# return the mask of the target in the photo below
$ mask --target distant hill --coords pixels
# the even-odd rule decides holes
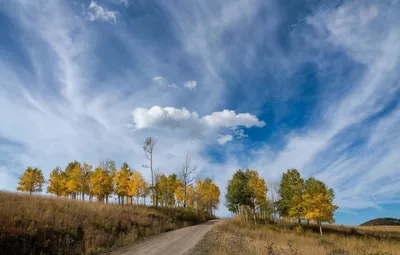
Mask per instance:
[[[400,219],[392,218],[378,218],[371,220],[364,223],[359,226],[400,226]]]

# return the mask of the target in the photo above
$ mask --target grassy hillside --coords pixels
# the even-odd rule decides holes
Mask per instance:
[[[400,226],[400,219],[392,218],[378,218],[366,222],[360,225],[361,226]]]
[[[220,255],[229,254],[252,254],[275,255],[386,255],[400,255],[400,227],[395,228],[363,227],[350,227],[334,225],[323,226],[325,234],[321,236],[318,232],[318,226],[304,226],[300,227],[296,224],[280,223],[273,223],[266,225],[246,225],[240,218],[237,218],[223,222],[207,235],[199,245],[199,251],[196,255],[205,254],[216,254]]]
[[[212,217],[204,214],[200,215],[191,210],[167,208],[153,208],[128,205],[115,205],[73,201],[65,199],[0,192],[0,254],[89,254],[98,253],[112,247],[134,242],[140,238],[156,234],[201,222]]]

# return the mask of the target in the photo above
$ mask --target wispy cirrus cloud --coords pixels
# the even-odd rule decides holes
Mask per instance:
[[[353,213],[362,208],[382,208],[383,204],[396,203],[399,192],[398,183],[399,123],[399,73],[399,32],[398,2],[375,3],[362,1],[333,4],[326,2],[311,5],[304,0],[294,12],[286,2],[260,0],[161,2],[144,1],[137,5],[130,1],[91,2],[86,5],[75,5],[65,1],[36,1],[19,0],[7,2],[0,7],[0,19],[15,32],[1,31],[5,36],[0,39],[0,117],[3,121],[0,127],[0,189],[14,189],[19,175],[27,165],[42,167],[46,175],[57,165],[64,166],[71,160],[85,161],[94,164],[105,158],[114,158],[119,165],[126,159],[136,169],[143,164],[142,142],[149,134],[157,138],[156,167],[168,173],[180,168],[182,156],[190,152],[202,175],[209,175],[221,186],[222,192],[227,181],[238,168],[256,168],[268,182],[276,181],[287,168],[297,167],[305,177],[316,175],[336,191],[336,201],[342,210]],[[146,15],[137,15],[128,8],[133,8]],[[222,205],[220,215],[227,214]],[[106,21],[94,24],[87,21]]]
[[[399,133],[393,129],[398,123],[398,106],[391,110],[393,100],[397,99],[399,88],[399,74],[395,71],[400,65],[400,50],[394,46],[394,42],[399,40],[398,19],[386,5],[347,3],[336,9],[322,9],[306,19],[313,28],[313,33],[307,34],[308,37],[314,33],[315,37],[309,40],[318,44],[318,48],[328,54],[339,49],[353,62],[360,74],[354,78],[344,78],[340,81],[348,84],[349,88],[345,94],[329,104],[322,103],[325,109],[319,123],[299,132],[291,132],[287,137],[287,142],[281,151],[273,152],[268,149],[251,166],[258,169],[267,164],[269,169],[281,169],[265,175],[277,179],[285,169],[296,167],[307,176],[318,176],[336,190],[337,197],[336,202],[344,209],[379,208],[386,197],[395,198],[400,192],[396,187],[398,171],[395,166],[399,163],[399,158],[393,155],[399,152],[398,141]],[[329,74],[326,64],[333,59],[320,59],[317,63],[325,74]],[[377,28],[382,28],[383,24],[389,24],[384,31]],[[332,65],[340,65],[340,62],[332,62]],[[384,113],[388,110],[394,111],[390,114]],[[383,139],[389,137],[393,140]]]
[[[131,162],[142,162],[141,151],[143,139],[147,135],[155,135],[157,139],[163,132],[156,134],[150,129],[137,132],[133,135],[126,124],[130,122],[131,110],[152,102],[171,103],[180,95],[171,95],[166,98],[161,94],[155,93],[160,87],[150,84],[145,88],[140,87],[147,79],[134,80],[131,75],[113,76],[113,80],[100,80],[95,74],[102,64],[96,61],[95,53],[101,46],[94,38],[102,34],[97,28],[87,26],[83,17],[75,15],[80,12],[62,2],[46,1],[38,4],[21,0],[14,3],[18,8],[10,8],[16,11],[15,15],[10,17],[10,25],[17,26],[35,39],[33,48],[23,44],[29,50],[25,62],[31,61],[35,68],[30,72],[20,72],[21,67],[17,63],[1,62],[3,81],[6,89],[1,89],[2,107],[13,111],[1,112],[2,118],[7,119],[9,124],[1,127],[1,135],[23,144],[22,151],[18,152],[20,156],[2,168],[2,173],[7,176],[7,182],[1,188],[12,189],[17,183],[16,178],[28,164],[42,168],[46,176],[56,165],[64,166],[68,161],[75,160],[86,161],[93,164],[104,158],[114,158],[119,164],[124,160]],[[169,136],[160,138],[158,157],[161,165],[168,162],[170,172],[179,168],[181,163],[177,160],[172,162],[170,156],[163,155],[162,151],[169,151],[169,155],[179,155],[189,152],[199,161],[201,153],[205,146],[204,142],[194,140],[189,136],[184,136],[167,131]],[[209,125],[226,117],[232,123],[227,125],[236,125],[235,120],[229,119],[232,112],[228,111],[202,121]],[[15,154],[15,149],[5,144],[1,144],[9,156]],[[132,84],[133,79],[133,88],[113,87],[117,84]],[[34,90],[25,84],[27,80],[42,90]],[[54,76],[48,76],[43,73],[44,69],[53,70]],[[246,122],[247,115],[233,114],[234,118],[238,117]],[[127,98],[124,92],[129,89],[136,92]],[[92,11],[99,10],[97,3],[92,5]],[[144,52],[135,48],[135,54]],[[41,143],[41,149],[35,148]],[[105,14],[106,8],[99,15]],[[30,125],[29,132],[25,129]],[[114,18],[107,16],[99,18]],[[29,118],[22,118],[28,114]],[[15,97],[20,94],[25,96]],[[142,60],[145,66],[146,60]],[[221,127],[225,125],[215,124]]]

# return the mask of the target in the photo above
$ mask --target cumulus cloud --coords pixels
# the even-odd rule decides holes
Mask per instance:
[[[88,16],[88,20],[91,21],[99,20],[103,21],[107,21],[111,23],[115,23],[116,22],[116,18],[117,12],[108,10],[102,6],[98,4],[94,1],[92,1],[89,6]]]
[[[236,114],[235,111],[229,110],[224,110],[220,112],[214,112],[210,115],[203,116],[202,119],[208,126],[217,128],[226,127],[230,127],[243,126],[249,128],[253,126],[260,127],[265,126],[265,122],[260,120],[254,115],[248,113],[244,113]]]
[[[133,112],[133,121],[137,129],[157,127],[176,127],[181,126],[181,123],[186,122],[199,122],[199,117],[196,112],[190,112],[185,108],[181,109],[177,109],[173,107],[168,107],[162,108],[159,106],[154,106],[148,109],[140,107],[135,109]]]
[[[188,81],[184,83],[184,87],[185,87],[191,90],[196,88],[197,86],[197,82],[193,80],[194,81]]]
[[[228,142],[233,140],[233,136],[231,135],[226,135],[219,137],[217,140],[220,145],[223,145],[227,143]]]
[[[241,126],[248,128],[255,126],[256,127],[261,127],[265,126],[265,122],[260,120],[255,116],[248,113],[244,113],[236,114],[235,111],[229,110],[224,110],[220,112],[214,112],[209,115],[206,115],[201,117],[195,112],[191,112],[185,108],[179,109],[172,107],[166,107],[154,106],[150,108],[144,108],[140,107],[135,109],[133,112],[133,121],[137,129],[148,128],[174,128],[178,127],[185,128],[189,128],[201,126],[206,129],[235,128]]]

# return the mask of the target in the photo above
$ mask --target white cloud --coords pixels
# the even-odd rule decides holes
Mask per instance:
[[[149,47],[136,41],[135,35],[127,35],[131,32],[118,25],[107,31],[110,40],[119,40],[127,49],[127,56],[138,62],[138,68],[129,72],[116,74],[104,69],[107,57],[103,55],[92,55],[100,49],[111,50],[102,46],[98,39],[103,36],[103,31],[85,22],[72,7],[62,1],[43,0],[39,2],[35,1],[17,0],[8,2],[1,8],[1,13],[16,12],[9,15],[10,21],[22,31],[20,41],[27,65],[7,60],[6,51],[0,51],[0,74],[2,81],[0,88],[0,108],[5,110],[0,112],[0,119],[4,120],[4,124],[0,128],[0,136],[21,144],[20,150],[0,143],[0,149],[5,148],[9,150],[6,154],[0,153],[0,174],[4,180],[0,182],[0,188],[14,189],[19,177],[27,165],[39,166],[47,177],[54,166],[65,167],[68,162],[74,160],[85,161],[94,165],[100,161],[109,158],[116,160],[118,166],[125,160],[134,168],[140,170],[149,178],[148,171],[139,168],[145,162],[142,149],[144,137],[151,135],[157,139],[155,168],[160,167],[160,171],[170,173],[179,171],[182,163],[180,157],[190,151],[194,161],[199,162],[200,173],[209,166],[207,158],[203,155],[207,142],[203,139],[194,139],[183,132],[173,132],[141,128],[133,133],[126,123],[131,122],[131,110],[143,105],[176,105],[178,102],[191,108],[211,112],[225,106],[217,104],[218,100],[205,104],[197,104],[202,98],[187,100],[178,93],[166,93],[160,90],[159,84],[153,84],[149,78],[153,74],[171,73],[172,80],[182,80],[180,68],[165,62]],[[260,126],[263,122],[246,118],[247,114],[233,114],[234,120],[224,114],[210,117],[207,122],[195,113],[171,107],[166,113],[151,112],[157,117],[148,116],[149,112],[141,113],[147,118],[139,120],[140,126],[158,127],[165,122],[168,127],[175,125],[195,131],[213,130],[239,124],[246,126],[253,124]],[[99,9],[100,5],[94,2],[89,10],[92,18],[115,22],[116,14],[110,16],[107,9]],[[217,98],[222,87],[210,86],[207,91],[213,91],[212,97]],[[210,141],[214,142],[218,134],[212,133]],[[178,57],[184,59],[186,54],[183,49]],[[8,168],[14,171],[5,173]],[[102,10],[97,15],[95,10]],[[188,126],[180,126],[183,122]]]
[[[214,112],[209,115],[206,115],[201,117],[195,112],[191,112],[185,108],[179,109],[172,107],[167,107],[163,108],[159,106],[154,106],[150,108],[145,108],[139,107],[134,110],[133,115],[133,121],[137,129],[148,128],[193,128],[199,128],[199,127],[216,129],[223,128],[235,128],[241,126],[248,128],[255,126],[256,127],[263,127],[266,122],[261,121],[255,116],[248,113],[244,113],[236,114],[235,111],[228,110],[224,110],[220,112]]]
[[[236,114],[235,111],[229,110],[224,110],[220,112],[214,112],[210,115],[203,116],[202,119],[208,126],[217,128],[224,127],[229,127],[244,126],[247,128],[253,127],[251,126],[261,127],[265,126],[265,122],[260,120],[254,115],[248,113],[244,113]]]
[[[137,129],[156,127],[175,127],[180,126],[183,121],[195,122],[199,122],[199,117],[196,112],[190,113],[185,107],[182,110],[171,107],[162,108],[158,106],[154,106],[148,109],[140,107],[135,109],[133,112],[133,121]]]
[[[191,90],[196,88],[197,86],[197,82],[193,80],[194,81],[188,81],[184,83],[184,87],[185,87]]]
[[[117,12],[108,10],[102,6],[98,4],[94,1],[92,1],[89,6],[88,16],[88,20],[93,21],[98,20],[107,21],[111,23],[115,23],[116,22],[116,18]]]
[[[398,22],[378,20],[380,10],[375,9],[380,5],[367,7],[357,2],[350,2],[337,9],[322,10],[307,20],[314,27],[317,38],[313,38],[321,51],[327,53],[340,49],[350,60],[363,65],[364,69],[356,78],[339,80],[349,87],[343,97],[333,101],[324,109],[322,118],[317,124],[299,132],[293,132],[286,136],[286,145],[280,150],[274,151],[269,148],[257,150],[257,157],[251,164],[251,168],[260,169],[267,165],[272,171],[262,172],[265,179],[279,179],[282,172],[289,168],[298,168],[305,177],[314,176],[323,180],[336,191],[336,203],[342,208],[353,210],[363,208],[380,208],[380,204],[387,199],[394,201],[400,193],[398,186],[400,172],[396,166],[400,163],[398,142],[400,135],[398,129],[399,107],[393,113],[382,118],[379,113],[384,109],[390,101],[394,100],[400,89],[398,69],[400,62],[400,48],[395,46],[400,37]],[[327,73],[334,70],[324,70],[327,59],[322,59],[317,64]],[[383,119],[378,122],[363,124],[378,116]],[[386,30],[374,29],[381,26]],[[313,33],[303,35],[310,37]],[[351,129],[358,130],[352,134]],[[362,139],[366,140],[365,144],[361,143]]]
[[[95,164],[106,158],[116,159],[118,165],[126,160],[149,177],[148,172],[140,167],[144,162],[142,147],[144,136],[155,136],[158,141],[156,151],[156,167],[167,174],[179,170],[181,164],[180,157],[189,151],[199,164],[200,171],[212,177],[219,184],[223,194],[226,182],[238,168],[255,168],[269,181],[278,180],[288,167],[298,167],[304,177],[315,176],[327,182],[336,191],[336,201],[341,208],[353,209],[370,207],[379,208],[379,204],[394,202],[399,198],[399,150],[399,105],[391,114],[382,117],[379,112],[399,94],[399,63],[399,19],[394,10],[382,9],[385,5],[345,3],[334,9],[317,9],[307,20],[307,24],[295,24],[310,33],[290,28],[290,37],[306,38],[307,44],[300,50],[294,46],[300,42],[292,41],[287,44],[295,48],[282,49],[279,40],[281,12],[275,10],[280,1],[270,2],[259,8],[265,1],[238,0],[227,6],[221,1],[186,1],[184,5],[160,2],[160,12],[167,10],[170,25],[179,44],[173,58],[188,64],[186,69],[171,64],[170,52],[160,58],[159,42],[119,24],[104,32],[86,22],[66,2],[48,0],[38,1],[17,0],[4,2],[0,9],[18,29],[16,49],[22,45],[21,51],[27,59],[9,58],[7,51],[0,51],[0,110],[0,118],[3,122],[0,126],[0,189],[14,189],[22,172],[28,164],[42,168],[46,176],[57,164],[64,168],[68,161],[77,160]],[[281,81],[289,78],[305,62],[315,64],[320,85],[317,90],[330,97],[318,96],[318,115],[310,108],[305,114],[312,117],[312,126],[308,121],[302,129],[285,133],[275,129],[282,137],[282,144],[270,146],[257,140],[261,148],[246,148],[244,144],[225,142],[226,161],[220,164],[210,163],[203,153],[207,146],[223,138],[218,132],[236,139],[245,135],[242,127],[260,127],[266,124],[251,114],[216,110],[226,108],[231,102],[226,101],[232,91],[223,78],[238,75],[236,69],[247,75],[261,69]],[[254,112],[262,109],[257,107],[269,102],[264,91],[274,89],[264,83],[259,87],[254,83],[237,87],[244,95],[236,102],[241,112]],[[114,73],[113,69],[104,70],[108,57],[103,55],[92,55],[100,50],[112,51],[113,47],[105,48],[99,43],[103,34],[125,47],[128,65],[121,61],[117,69],[129,71]],[[160,83],[166,87],[176,87],[164,78],[162,82],[151,82],[154,74],[167,74],[171,81],[186,81],[187,77],[195,77],[202,89],[195,94],[181,96],[181,90],[164,90]],[[91,2],[87,18],[115,22],[118,14],[105,9],[96,2]],[[274,90],[270,93],[280,99],[279,108],[285,108],[287,93],[277,95]],[[268,12],[268,22],[260,21],[256,16],[260,8]],[[342,84],[336,89],[341,93],[326,93],[332,83]],[[270,52],[261,61],[256,57],[259,50]],[[134,26],[146,25],[145,20],[130,20]],[[160,107],[152,105],[180,105],[188,108]],[[192,134],[200,134],[209,139],[194,139]],[[377,118],[381,121],[364,124],[365,120]],[[346,64],[345,72],[334,70]],[[366,145],[352,144],[365,139]],[[333,52],[335,59],[324,58]],[[300,58],[312,51],[312,57]],[[263,138],[250,135],[249,140]],[[196,73],[183,73],[194,68]],[[226,35],[233,36],[232,40],[225,40]],[[277,86],[284,91],[284,82]],[[137,36],[142,36],[146,40],[138,40]],[[6,143],[20,144],[13,147]],[[190,132],[174,132],[184,129]],[[358,131],[354,135],[349,129]]]
[[[231,135],[224,135],[226,136],[222,136],[217,139],[217,140],[220,145],[223,145],[227,143],[228,142],[233,140],[233,136]]]
[[[153,77],[153,81],[159,81],[163,80],[163,77],[159,76],[155,76],[157,77]]]

